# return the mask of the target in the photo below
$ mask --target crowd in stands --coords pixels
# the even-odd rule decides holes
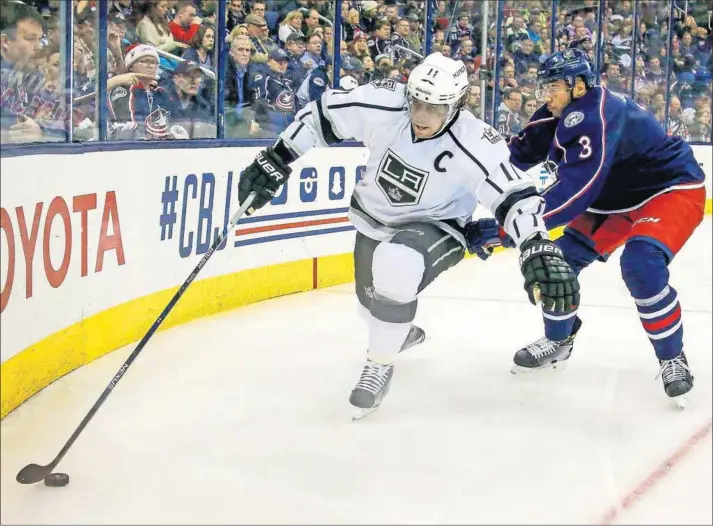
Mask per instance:
[[[600,73],[600,84],[634,99],[650,111],[669,132],[690,141],[711,142],[711,0],[690,0],[675,9],[671,47],[671,75],[667,76],[669,1],[640,0],[637,17],[632,0],[604,0],[601,36],[599,32],[599,0],[559,0],[554,21],[551,0],[503,0],[499,45],[496,50],[498,2],[489,0],[487,29],[483,24],[481,0],[342,0],[340,28],[334,32],[335,2],[327,0],[226,0],[225,20],[218,21],[218,0],[108,0],[107,47],[99,50],[98,0],[71,0],[74,19],[72,73],[69,85],[63,71],[61,14],[65,0],[1,0],[2,81],[0,98],[2,143],[66,141],[69,127],[74,141],[98,140],[97,118],[99,105],[106,107],[108,140],[147,140],[217,137],[218,79],[223,80],[224,136],[231,138],[273,138],[293,120],[295,113],[334,84],[333,58],[335,38],[339,38],[339,85],[343,90],[386,77],[403,83],[424,55],[426,1],[432,6],[430,49],[464,61],[468,70],[471,89],[466,107],[480,117],[483,106],[485,118],[507,137],[518,132],[543,101],[537,98],[536,73],[540,61],[553,50],[577,47],[585,50]],[[107,53],[107,101],[98,101],[99,54]],[[219,27],[226,35],[221,71],[217,54]],[[481,32],[487,31],[486,61],[482,65]],[[487,79],[485,93],[481,93],[481,78]],[[667,88],[670,92],[666,124]]]

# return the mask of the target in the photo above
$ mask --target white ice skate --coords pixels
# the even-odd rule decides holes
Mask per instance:
[[[692,375],[684,352],[682,351],[678,356],[670,360],[659,360],[661,367],[656,379],[662,378],[663,383],[666,394],[675,402],[677,407],[681,409],[685,408],[689,400],[689,393],[693,387],[694,379]]]
[[[571,336],[564,340],[560,341],[553,341],[543,337],[521,349],[516,353],[513,359],[514,364],[511,368],[511,374],[518,374],[547,369],[564,369],[572,351],[574,339],[581,326],[581,321],[578,317],[574,324]]]
[[[378,408],[389,390],[390,384],[393,374],[394,364],[382,365],[368,360],[362,372],[360,379],[352,392],[349,400],[354,409],[353,414],[353,420],[358,420],[369,414]]]

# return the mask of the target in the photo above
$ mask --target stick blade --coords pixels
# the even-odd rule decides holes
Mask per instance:
[[[52,471],[52,466],[42,466],[35,464],[30,464],[26,466],[16,475],[16,481],[22,484],[32,484],[37,483],[45,479]]]

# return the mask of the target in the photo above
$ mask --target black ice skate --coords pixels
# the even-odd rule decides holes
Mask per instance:
[[[659,360],[661,367],[656,379],[662,378],[665,391],[668,396],[674,400],[679,408],[683,409],[686,405],[688,401],[688,393],[693,388],[694,378],[692,375],[684,352],[682,351],[678,356],[670,360]]]
[[[408,334],[399,352],[403,351],[421,343],[425,340],[425,331],[416,325],[412,325]]]
[[[368,360],[357,384],[352,392],[349,400],[354,409],[353,416],[353,420],[357,420],[364,417],[378,408],[388,392],[393,374],[394,364],[382,365]]]
[[[581,320],[577,318],[574,324],[572,334],[567,339],[560,341],[553,341],[543,337],[518,351],[513,358],[514,364],[511,368],[511,374],[517,374],[552,368],[552,369],[563,368],[565,361],[570,357],[573,347],[573,341],[582,324]]]

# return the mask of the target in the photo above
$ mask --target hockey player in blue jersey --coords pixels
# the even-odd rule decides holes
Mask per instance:
[[[694,381],[683,348],[683,326],[677,292],[669,282],[668,265],[703,219],[705,204],[704,174],[688,145],[679,138],[666,135],[653,116],[629,99],[594,84],[595,75],[584,53],[576,48],[551,54],[538,69],[538,90],[546,103],[535,112],[524,129],[509,142],[512,163],[524,171],[544,161],[555,170],[556,181],[543,191],[545,206],[543,217],[548,229],[567,224],[564,235],[555,242],[577,274],[594,261],[605,261],[619,247],[624,246],[620,259],[621,275],[634,300],[642,325],[654,348],[666,394],[683,407]],[[544,311],[545,337],[519,350],[514,357],[513,373],[555,366],[570,357],[574,339],[582,323],[576,311],[563,316]],[[492,236],[488,234],[489,221],[481,221],[471,231],[471,251],[482,250]]]

